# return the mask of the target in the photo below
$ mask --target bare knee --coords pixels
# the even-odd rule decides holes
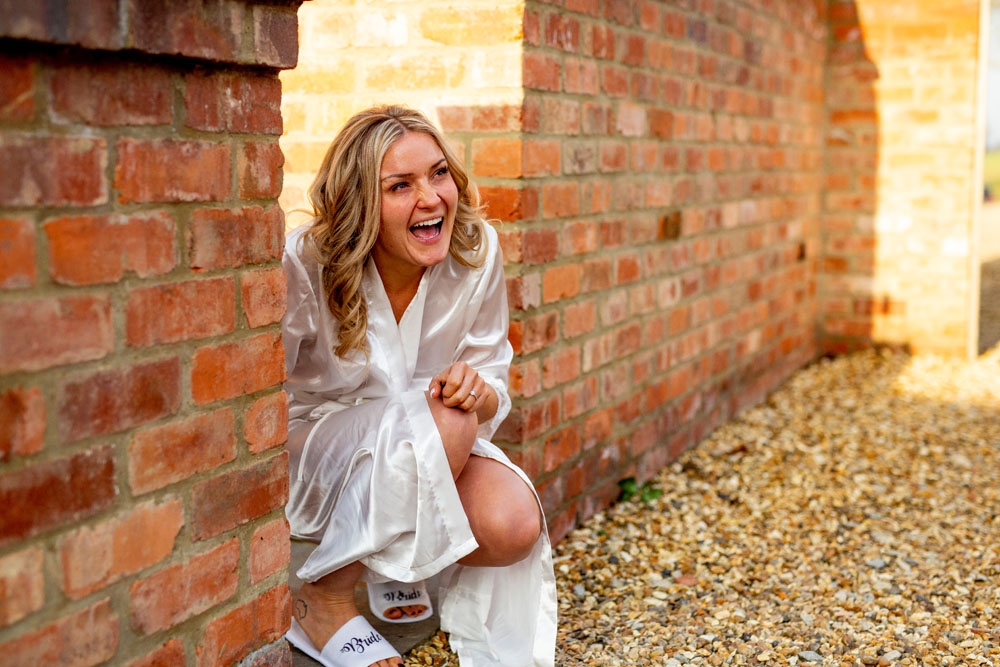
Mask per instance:
[[[542,528],[542,522],[540,509],[532,494],[526,490],[525,497],[498,504],[491,507],[491,511],[478,513],[472,525],[480,549],[473,554],[475,563],[496,566],[506,566],[520,561],[530,554],[540,535]]]

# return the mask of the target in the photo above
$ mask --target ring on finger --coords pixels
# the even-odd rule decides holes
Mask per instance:
[[[476,393],[474,390],[470,390],[470,397],[472,397],[474,401],[478,398]]]

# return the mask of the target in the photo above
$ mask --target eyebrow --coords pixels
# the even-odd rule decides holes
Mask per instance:
[[[411,171],[407,173],[400,173],[390,174],[384,177],[380,178],[380,182],[396,178],[404,178],[411,177],[414,175]],[[440,163],[447,163],[447,159],[443,157],[430,167],[432,170],[436,168],[442,164]]]

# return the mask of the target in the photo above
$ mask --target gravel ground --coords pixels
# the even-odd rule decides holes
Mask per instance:
[[[1000,346],[970,363],[871,351],[818,362],[796,374],[765,403],[724,426],[651,480],[649,488],[663,492],[658,498],[622,502],[590,520],[558,544],[555,552],[560,610],[557,665],[943,665],[1000,665]],[[458,666],[442,632],[408,653],[405,665]]]

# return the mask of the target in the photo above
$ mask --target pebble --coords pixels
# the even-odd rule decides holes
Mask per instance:
[[[555,546],[559,613],[556,663],[559,667],[596,666],[837,665],[1000,665],[1000,347],[970,362],[871,350],[816,362],[793,376],[762,404],[737,416],[650,479],[651,485],[663,491],[660,498],[619,503],[589,519]],[[404,657],[407,666],[458,667],[444,633],[439,633]]]

